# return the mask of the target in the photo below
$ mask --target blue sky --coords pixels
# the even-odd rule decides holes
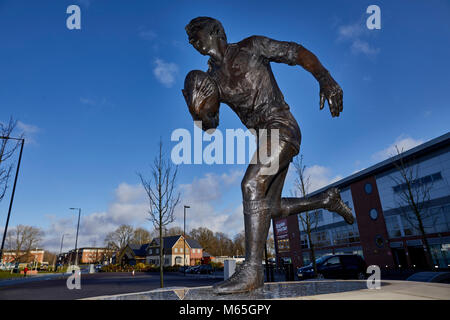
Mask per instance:
[[[146,172],[157,151],[157,143],[161,137],[168,152],[176,144],[170,141],[171,132],[179,127],[193,131],[193,124],[180,91],[186,73],[193,69],[206,69],[207,58],[196,52],[188,43],[184,27],[195,16],[212,16],[222,21],[230,43],[254,34],[298,42],[316,54],[344,90],[344,111],[339,118],[332,118],[327,109],[319,111],[318,85],[314,78],[300,67],[271,64],[279,85],[302,131],[302,150],[315,186],[321,186],[376,163],[388,156],[395,144],[408,148],[448,132],[450,120],[449,102],[446,94],[450,86],[450,4],[446,1],[280,1],[275,7],[271,1],[122,1],[104,0],[0,1],[0,121],[5,122],[11,116],[20,121],[17,132],[24,131],[27,138],[10,226],[28,224],[42,227],[47,233],[44,246],[58,249],[60,236],[67,232],[67,246],[71,246],[76,220],[69,207],[82,207],[81,245],[101,245],[105,233],[124,222],[153,229],[146,219],[145,202],[136,171]],[[204,226],[233,235],[242,229],[240,181],[245,170],[245,165],[180,165],[178,181],[184,202],[191,205],[189,227]],[[73,3],[81,7],[81,30],[68,30],[66,8]],[[375,3],[381,8],[381,30],[368,30],[366,8]],[[224,104],[221,109],[221,129],[243,127],[236,115]],[[0,203],[0,225],[4,226],[9,198]],[[292,188],[292,174],[285,185],[285,194]],[[182,225],[181,207],[174,225]]]

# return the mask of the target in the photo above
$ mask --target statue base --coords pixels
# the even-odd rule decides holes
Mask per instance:
[[[158,289],[150,291],[144,292],[87,298],[97,300],[255,300],[278,299],[292,299],[309,296],[334,293],[339,293],[367,289],[367,284],[365,280],[322,280],[320,281],[282,282],[265,283],[264,287],[248,293],[243,293],[220,295],[214,293],[211,286],[190,288],[184,287],[177,287]],[[382,286],[387,285],[383,281]]]

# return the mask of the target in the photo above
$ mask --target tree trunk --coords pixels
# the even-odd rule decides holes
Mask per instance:
[[[162,229],[161,227],[159,232],[160,234],[160,287],[162,288],[164,287],[163,274],[163,269],[164,263],[163,259],[164,255],[163,252],[164,248],[163,243],[163,238]]]
[[[315,248],[312,239],[310,230],[307,231],[309,231],[308,236],[310,247],[310,257],[312,264],[314,272],[314,273],[317,277],[317,268],[315,254]]]

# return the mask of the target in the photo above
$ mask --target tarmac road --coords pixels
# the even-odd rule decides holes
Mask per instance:
[[[14,284],[7,286],[0,286],[0,300],[70,300],[98,296],[147,291],[159,288],[159,273],[136,273],[134,277],[129,273],[97,273],[93,274],[82,274],[81,279],[81,290],[75,289],[69,290],[66,285],[66,280],[68,276],[63,279],[56,279],[19,283]],[[184,275],[180,273],[165,273],[164,278],[164,287],[186,287],[209,286],[222,280],[220,277],[212,277],[208,275]]]

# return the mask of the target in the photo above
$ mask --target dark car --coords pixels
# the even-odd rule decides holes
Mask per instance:
[[[197,273],[197,271],[200,266],[201,265],[195,265],[197,266],[193,266],[186,269],[186,273]]]
[[[297,275],[300,280],[313,278],[324,279],[322,278],[333,279],[359,279],[361,280],[366,278],[366,264],[360,255],[346,254],[337,254],[335,255],[330,255],[324,256],[316,260],[317,272],[317,276],[314,272],[312,264],[297,269]]]
[[[209,264],[203,264],[205,265],[200,265],[198,269],[197,268],[196,273],[203,274],[211,274],[213,271],[213,269],[211,265]]]
[[[191,268],[188,266],[181,266],[178,270],[179,272],[184,273],[186,271],[187,273],[187,269]]]

